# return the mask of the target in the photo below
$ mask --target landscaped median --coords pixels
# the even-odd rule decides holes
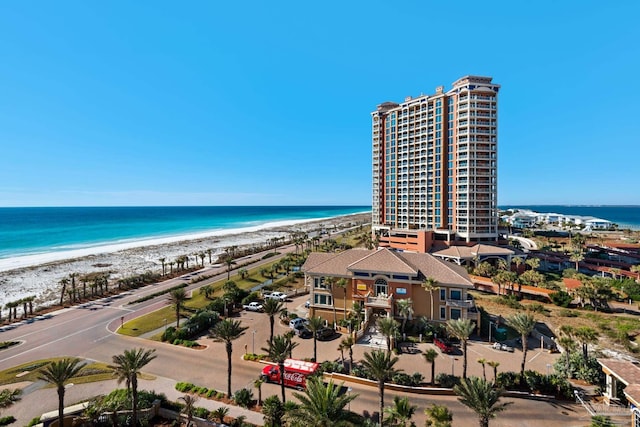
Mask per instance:
[[[384,389],[401,392],[428,395],[455,395],[452,387],[412,386],[403,385],[387,382]],[[360,384],[372,387],[378,387],[377,381],[342,373],[325,371],[322,375],[325,381],[332,380],[339,382]],[[563,396],[552,396],[554,395],[518,390],[510,390],[504,387],[504,397],[519,398],[537,400],[555,400]],[[266,360],[263,355],[245,355],[244,360],[256,361],[264,364],[275,365],[275,363]],[[515,384],[516,379],[510,378],[516,373],[502,373],[498,377],[504,381],[509,380]],[[327,363],[336,364],[339,362],[331,362],[320,364],[326,366]],[[530,374],[534,371],[526,371],[525,374]],[[569,399],[569,395],[564,397]]]

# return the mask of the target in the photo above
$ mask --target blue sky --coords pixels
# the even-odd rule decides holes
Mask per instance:
[[[0,4],[0,206],[135,205],[233,205],[340,204],[369,205],[371,201],[371,113],[381,101],[402,101],[406,96],[432,93],[437,85],[449,86],[465,74],[489,75],[502,86],[499,101],[499,204],[640,204],[639,82],[640,50],[639,2],[631,1],[446,2],[442,1],[292,2],[14,1]]]

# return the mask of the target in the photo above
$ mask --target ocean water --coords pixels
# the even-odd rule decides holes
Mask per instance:
[[[529,205],[513,206],[501,206],[500,209],[517,208],[530,210],[543,213],[556,213],[570,215],[590,216],[610,221],[616,224],[621,228],[640,229],[640,206],[616,206],[558,205]]]
[[[27,208],[0,208],[0,259],[21,256],[72,250],[117,243],[230,229],[238,229],[282,221],[319,219],[370,211],[371,206],[214,206],[210,207],[57,207]]]

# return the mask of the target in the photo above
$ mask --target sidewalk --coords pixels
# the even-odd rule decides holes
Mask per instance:
[[[13,415],[16,419],[15,425],[22,426],[26,425],[34,418],[38,417],[47,412],[57,410],[58,400],[56,390],[52,388],[40,388],[24,395],[22,399],[10,407],[3,410],[3,415]],[[116,379],[98,382],[67,386],[65,397],[65,407],[91,399],[96,396],[105,395],[118,388],[123,388],[124,384],[118,385]],[[263,426],[263,415],[257,412],[205,398],[199,398],[195,407],[201,407],[211,411],[223,406],[229,409],[229,416],[234,418],[245,416],[247,422]],[[138,390],[147,390],[165,394],[168,400],[179,402],[178,398],[185,395],[175,389],[176,381],[163,377],[157,377],[153,380],[147,380],[139,379]],[[34,402],[39,402],[35,406]]]

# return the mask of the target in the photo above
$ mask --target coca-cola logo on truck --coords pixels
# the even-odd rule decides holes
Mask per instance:
[[[302,383],[304,379],[304,375],[294,372],[285,372],[284,375],[285,380],[286,380],[297,383]]]

